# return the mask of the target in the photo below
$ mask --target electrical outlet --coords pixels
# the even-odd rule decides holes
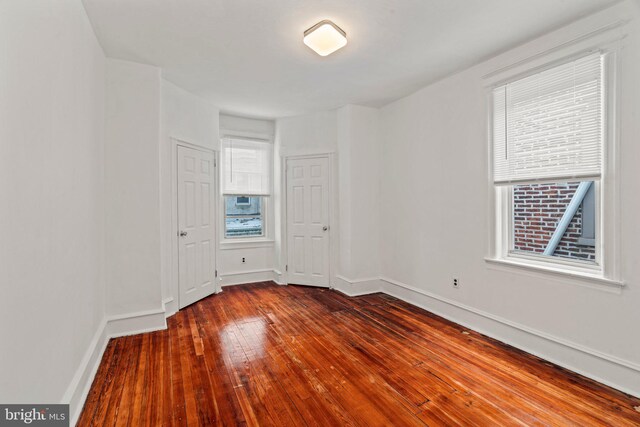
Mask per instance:
[[[242,263],[245,263],[245,259],[244,256],[242,259]]]
[[[459,288],[459,282],[457,278],[453,278],[453,287],[455,288]]]

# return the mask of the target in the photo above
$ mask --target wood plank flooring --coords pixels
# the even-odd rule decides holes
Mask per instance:
[[[640,426],[640,401],[453,323],[387,295],[377,294],[354,298],[326,289],[260,283],[233,287],[190,306],[168,319],[168,330],[114,339],[109,343],[77,425],[185,426],[238,425],[291,426],[453,426],[543,425],[566,426]]]

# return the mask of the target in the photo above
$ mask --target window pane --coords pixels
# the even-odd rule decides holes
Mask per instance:
[[[583,238],[595,230],[594,182],[579,182],[513,185],[513,253],[519,253],[543,255],[585,261],[595,261],[595,233],[593,239]]]
[[[264,232],[262,209],[262,197],[236,196],[227,196],[225,199],[225,237],[241,237],[262,236]]]

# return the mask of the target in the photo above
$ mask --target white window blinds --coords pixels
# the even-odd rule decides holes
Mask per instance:
[[[236,195],[265,196],[271,193],[272,146],[269,142],[235,138],[223,138],[222,143],[221,161],[222,167],[222,191],[224,195]]]
[[[601,173],[603,142],[603,62],[601,53],[596,53],[493,89],[493,101],[494,183],[501,184],[530,181],[561,180],[576,178],[598,178]]]

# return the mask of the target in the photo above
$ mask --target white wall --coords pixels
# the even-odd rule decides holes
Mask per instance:
[[[249,133],[267,135],[273,138],[275,131],[275,122],[272,120],[250,118],[235,116],[224,114],[220,114],[219,121],[219,126],[222,131]]]
[[[104,215],[103,183],[104,87],[105,58],[79,1],[58,1],[32,0],[0,2],[0,138],[0,195],[2,202],[0,213],[0,277],[3,293],[0,303],[0,401],[4,403],[61,402],[105,314],[103,249]]]
[[[379,250],[380,156],[379,109],[351,105],[338,109],[338,164],[339,243],[340,253],[338,269],[338,275],[350,282],[360,282],[379,277]]]
[[[107,311],[110,315],[126,314],[162,308],[161,284],[160,217],[160,167],[159,146],[161,85],[160,70],[155,67],[126,61],[107,59],[107,99],[105,153],[106,257]]]
[[[556,362],[640,396],[640,340],[636,339],[640,322],[640,225],[637,214],[640,210],[640,170],[637,164],[639,158],[640,112],[640,47],[638,6],[626,3],[585,19],[423,89],[382,109],[381,129],[383,133],[381,183],[381,262],[386,291]],[[622,276],[628,286],[619,294],[588,287],[579,281],[492,267],[483,261],[490,247],[488,166],[487,113],[483,75],[553,48],[620,19],[632,19],[631,32],[620,55],[620,138],[621,148]],[[452,277],[460,278],[460,289],[453,289]]]
[[[160,209],[161,231],[161,271],[163,299],[169,303],[168,312],[173,312],[177,307],[179,292],[179,287],[177,265],[177,243],[174,232],[174,226],[177,222],[176,203],[174,199],[176,154],[175,140],[183,141],[196,146],[219,151],[218,124],[218,109],[205,100],[198,97],[163,79],[161,85],[161,118],[160,141]]]
[[[241,240],[224,240],[223,205],[224,201],[222,196],[219,201],[220,205],[219,213],[220,217],[219,225],[220,246],[218,268],[222,286],[274,279],[275,234],[274,193],[272,196],[266,199],[265,211],[266,215],[266,234],[261,242],[249,242]],[[273,142],[275,131],[275,122],[271,120],[265,120],[220,114],[220,135],[226,134],[267,138]],[[279,172],[274,170],[274,176]]]
[[[333,152],[337,150],[337,110],[331,110],[307,115],[278,119],[276,122],[276,144],[279,146],[280,156]]]

